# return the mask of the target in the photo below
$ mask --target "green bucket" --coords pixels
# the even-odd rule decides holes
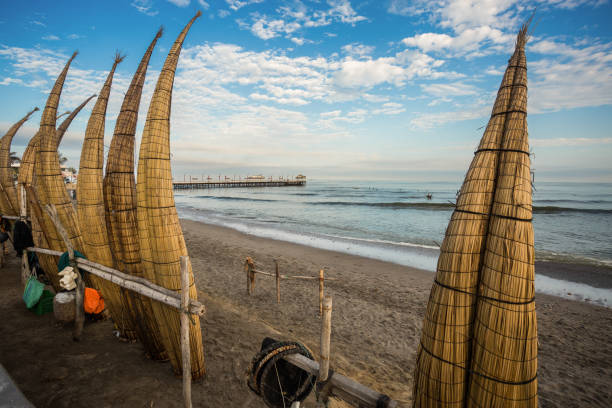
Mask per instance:
[[[35,314],[40,315],[53,312],[53,306],[54,294],[47,290],[43,290],[42,294],[38,303],[33,307],[30,310],[34,312]]]

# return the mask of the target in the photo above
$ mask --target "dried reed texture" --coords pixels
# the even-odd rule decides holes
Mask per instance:
[[[490,212],[495,190],[499,155],[512,88],[517,70],[514,64],[509,64],[504,74],[488,124],[467,173],[458,197],[455,210],[452,215],[443,240],[435,278],[424,319],[420,346],[418,350],[414,384],[414,407],[460,407],[464,405],[467,391],[471,340],[478,282],[486,240]]]
[[[57,129],[55,133],[56,143],[56,149],[58,148],[62,140],[65,133],[72,122],[80,112],[96,95],[94,94],[85,100],[71,112],[68,112],[68,116],[61,124]],[[60,114],[56,119],[62,116]]]
[[[138,217],[142,256],[144,266],[155,271],[156,283],[174,291],[180,291],[181,286],[180,271],[180,256],[188,255],[174,202],[170,157],[170,116],[171,98],[175,71],[183,42],[192,24],[202,13],[198,12],[190,21],[180,34],[171,49],[161,71],[149,109],[143,133],[138,164]],[[159,322],[164,343],[174,370],[177,374],[181,374],[180,325],[180,312],[156,303],[154,309]],[[196,380],[205,374],[202,340],[200,323],[197,318],[190,326],[189,335],[190,339],[192,376]],[[190,265],[189,269],[190,298],[197,299],[197,293]]]
[[[60,168],[57,150],[57,141],[56,122],[57,108],[64,82],[70,63],[77,53],[74,53],[58,78],[50,94],[41,119],[39,147],[36,156],[34,170],[35,178],[34,183],[41,207],[52,204],[56,207],[59,220],[66,230],[72,245],[75,250],[83,251],[83,243],[74,207],[66,189]],[[66,247],[63,241],[58,235],[52,222],[45,213],[39,221],[45,233],[50,249],[65,251]]]
[[[134,157],[135,135],[142,91],[150,58],[157,41],[163,35],[160,28],[143,56],[126,94],[117,120],[108,156],[104,184],[104,192],[107,228],[109,232],[117,269],[134,276],[143,277],[155,283],[155,275],[145,276],[141,263],[140,244],[138,234],[136,207],[136,186],[134,172]],[[149,356],[156,360],[166,360],[167,356],[161,338],[150,299],[130,291],[123,291],[123,300],[129,313],[129,317],[136,335],[142,343]]]
[[[116,54],[113,65],[108,75],[93,109],[87,125],[80,160],[79,180],[77,184],[77,213],[82,233],[85,253],[88,259],[103,265],[114,267],[113,255],[111,251],[108,232],[106,226],[103,193],[104,139],[106,113],[113,77],[117,66],[124,58]],[[103,295],[108,309],[112,318],[120,332],[124,334],[132,331],[128,313],[123,304],[121,288],[113,283],[92,275],[90,278]]]
[[[516,67],[515,79],[511,88],[510,104],[505,114],[506,121],[499,160],[494,200],[489,223],[483,266],[481,270],[473,338],[468,406],[537,407],[537,327],[534,295],[534,236],[532,222],[532,192],[527,124],[527,69],[524,49],[527,38],[527,23],[519,33],[514,54],[508,64]]]
[[[21,127],[30,117],[33,113],[39,110],[37,106],[25,116],[21,120],[14,124],[0,140],[0,184],[4,193],[0,193],[0,210],[3,215],[10,215],[17,216],[19,211],[19,205],[14,180],[13,172],[10,161],[10,152],[12,141],[14,136]]]
[[[40,134],[39,130],[30,141],[22,156],[19,175],[18,176],[18,189],[25,188],[27,195],[27,212],[30,217],[34,244],[39,247],[44,248],[49,248],[48,242],[40,224],[39,219],[33,211],[32,204],[31,190],[34,172],[34,167],[36,152],[39,148]],[[59,290],[59,280],[57,276],[57,260],[52,255],[39,254],[38,256],[40,265],[52,282],[54,289]],[[18,202],[22,199],[18,194]],[[37,198],[34,202],[38,204]]]

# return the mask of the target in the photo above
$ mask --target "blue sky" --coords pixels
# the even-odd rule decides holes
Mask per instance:
[[[74,50],[80,50],[68,75],[59,110],[70,110],[91,94],[99,92],[117,49],[128,55],[116,72],[107,115],[106,137],[108,146],[123,96],[144,51],[161,24],[165,30],[152,57],[141,106],[138,134],[139,139],[156,78],[173,40],[197,9],[204,11],[185,41],[175,82],[171,133],[174,177],[182,179],[184,174],[238,174],[293,175],[300,173],[319,178],[340,178],[461,181],[487,120],[519,26],[536,10],[533,36],[527,48],[529,84],[529,130],[536,180],[612,181],[612,6],[605,0],[539,0],[534,2],[475,0],[404,1],[312,0],[277,2],[266,0],[128,0],[124,1],[3,1],[0,30],[0,131],[4,131],[34,106],[44,107],[46,97],[60,69]],[[90,112],[87,108],[74,122],[59,148],[77,168],[84,130]],[[13,150],[21,153],[38,126],[40,112],[14,138]]]

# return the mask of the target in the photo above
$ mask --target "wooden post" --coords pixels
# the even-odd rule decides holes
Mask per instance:
[[[248,295],[250,295],[251,292],[250,287],[250,268],[248,260],[248,257],[247,260],[245,262],[245,267],[244,267],[246,274],[246,290]]]
[[[274,260],[275,264],[276,284],[276,290],[277,300],[277,304],[280,304],[280,277],[278,261],[276,260]]]
[[[20,185],[20,191],[19,189],[20,197],[20,216],[24,218],[27,216],[27,204],[26,191],[23,185]]]
[[[320,357],[321,363],[320,362],[318,382],[325,381],[329,378],[328,377],[330,361],[330,349],[331,327],[332,299],[331,297],[325,297],[323,304],[323,316],[321,329],[320,352]]]
[[[249,258],[249,267],[250,287],[250,294],[254,294],[255,282],[255,265],[251,258]]]
[[[319,316],[322,316],[323,311],[323,307],[324,287],[324,271],[322,268],[319,272]]]
[[[190,357],[189,320],[189,304],[190,300],[189,291],[189,271],[188,264],[189,260],[188,256],[180,256],[181,276],[181,297],[180,320],[181,336],[180,336],[182,359],[183,391],[184,403],[185,408],[192,408],[191,395],[191,364]]]
[[[74,271],[77,275],[76,300],[76,309],[75,324],[73,332],[73,340],[79,342],[83,331],[84,319],[84,299],[85,285],[81,274],[75,262],[74,249],[67,233],[60,221],[55,206],[52,204],[48,204],[45,208],[55,226],[58,233],[63,240],[67,248],[71,264],[74,264]]]

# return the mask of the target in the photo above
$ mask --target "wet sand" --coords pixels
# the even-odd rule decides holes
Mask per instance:
[[[277,306],[274,279],[258,275],[253,296],[247,296],[244,263],[246,256],[253,257],[258,269],[272,271],[275,258],[282,274],[316,276],[322,267],[333,280],[326,283],[326,292],[333,297],[331,367],[397,400],[404,406],[411,406],[412,376],[422,319],[433,278],[433,273],[366,258],[247,235],[222,227],[182,220],[185,235],[200,296],[208,308],[202,324],[208,373],[207,380],[192,386],[194,406],[213,407],[265,407],[245,385],[245,371],[265,336],[303,341],[317,354],[319,348],[318,283],[314,281],[281,280],[281,304]],[[113,406],[181,407],[181,380],[173,376],[169,364],[152,362],[146,359],[139,344],[123,344],[113,336],[111,322],[87,323],[81,343],[72,342],[70,328],[57,327],[51,315],[39,317],[26,310],[21,300],[17,259],[1,270],[3,281],[0,307],[0,361],[32,402],[38,407]],[[612,397],[612,310],[594,305],[538,294],[537,305],[540,349],[538,378],[541,407],[608,407]],[[312,395],[305,406],[315,407]]]

